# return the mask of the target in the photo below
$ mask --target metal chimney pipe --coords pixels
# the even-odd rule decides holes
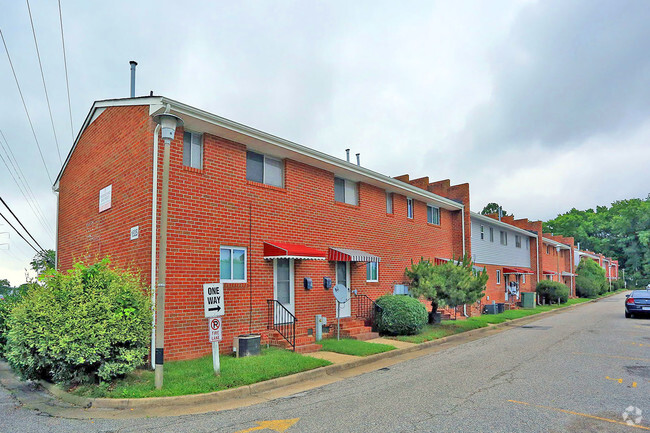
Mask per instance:
[[[349,149],[345,149],[347,162],[350,162],[350,149],[348,148]]]
[[[356,153],[356,155],[357,165],[360,166],[360,153]]]
[[[131,83],[130,92],[130,97],[133,98],[135,97],[135,74],[136,70],[137,62],[132,60],[131,62],[130,60],[131,70],[131,80],[130,85]]]

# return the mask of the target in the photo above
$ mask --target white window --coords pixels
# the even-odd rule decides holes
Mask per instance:
[[[517,235],[515,235],[515,244],[516,248],[521,248],[521,236]]]
[[[357,183],[352,181],[336,177],[334,179],[335,201],[353,205],[358,205],[358,196]]]
[[[366,265],[367,277],[366,281],[369,282],[377,282],[378,280],[378,263],[376,262],[368,262]]]
[[[187,131],[184,132],[183,147],[183,165],[199,169],[202,169],[203,149],[203,140],[202,134]]]
[[[500,270],[496,270],[496,284],[499,285],[501,284],[501,272]]]
[[[271,157],[251,151],[247,151],[247,158],[246,179],[252,181],[262,183],[273,186],[279,187],[283,187],[284,171],[284,165],[283,160]]]
[[[246,282],[246,248],[238,247],[222,246],[220,249],[220,278],[221,282],[236,283],[242,283]]]
[[[501,245],[507,246],[507,232],[501,231],[500,232],[500,241]]]
[[[413,199],[409,198],[407,198],[407,218],[412,219],[414,218],[413,201]]]
[[[427,205],[427,222],[431,224],[440,225],[440,209],[437,207],[429,205]]]
[[[551,246],[547,245],[546,250],[546,254],[549,255],[550,253],[550,247]]]
[[[530,248],[530,238],[526,238],[526,249],[529,250]]]
[[[492,227],[490,227],[489,230],[490,238],[490,242],[494,242],[494,231]]]
[[[483,240],[484,240],[484,227],[482,224],[480,227],[480,239]]]
[[[526,276],[524,273],[522,276],[522,284],[525,284],[526,282]]]
[[[393,214],[393,194],[387,192],[386,195],[386,213],[389,214]]]

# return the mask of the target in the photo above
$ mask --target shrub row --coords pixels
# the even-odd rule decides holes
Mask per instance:
[[[537,283],[536,290],[537,294],[547,303],[552,303],[557,302],[559,298],[561,303],[567,303],[569,296],[569,289],[564,283],[548,280],[542,280]]]

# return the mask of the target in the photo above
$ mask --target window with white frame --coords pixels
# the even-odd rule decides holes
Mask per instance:
[[[521,248],[521,236],[517,235],[515,235],[515,244],[516,248]]]
[[[413,204],[414,206],[413,200],[412,198],[407,198],[407,218],[412,219],[414,218],[414,213]]]
[[[526,240],[526,249],[529,250],[530,248],[530,238],[527,237]]]
[[[490,242],[494,242],[494,230],[491,226],[489,229],[489,232]]]
[[[366,265],[367,277],[366,281],[369,282],[377,282],[378,280],[378,262],[368,262]]]
[[[346,179],[336,177],[334,178],[335,196],[335,201],[353,205],[358,205],[358,188],[357,183]]]
[[[480,239],[483,240],[484,240],[484,226],[482,225],[480,225]]]
[[[500,231],[500,241],[501,245],[507,246],[507,240],[508,242],[507,236],[507,232],[503,231]]]
[[[427,205],[427,222],[430,224],[440,225],[440,209],[437,207],[431,205]]]
[[[246,256],[247,250],[243,247],[238,247],[222,246],[220,249],[220,282],[237,283],[242,283],[246,282]]]
[[[247,151],[247,159],[246,178],[250,181],[262,183],[273,186],[279,187],[283,187],[284,173],[284,164],[283,160],[251,151]]]
[[[522,284],[525,284],[526,282],[526,275],[524,274],[522,274]]]
[[[500,270],[496,270],[496,284],[499,285],[501,284],[501,272]]]
[[[393,194],[388,192],[386,192],[386,213],[389,214],[393,214]]]
[[[548,244],[546,247],[546,254],[549,255],[551,250],[550,246]]]
[[[199,169],[202,169],[203,149],[203,139],[202,134],[186,131],[185,130],[183,138],[183,165]]]

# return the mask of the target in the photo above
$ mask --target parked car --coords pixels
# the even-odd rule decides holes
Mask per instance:
[[[634,315],[650,315],[650,290],[646,289],[647,290],[634,290],[631,294],[626,296],[625,307],[625,317],[628,318],[632,317]]]

